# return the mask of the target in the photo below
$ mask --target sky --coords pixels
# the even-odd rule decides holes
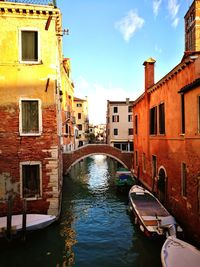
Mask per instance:
[[[76,97],[83,98],[88,97],[89,111],[89,121],[93,124],[106,123],[106,110],[107,100],[116,101],[123,101],[127,98],[134,100],[144,92],[144,61],[151,57],[156,60],[155,69],[155,82],[159,81],[165,75],[180,62],[184,53],[184,17],[189,7],[193,1],[191,0],[57,0],[57,7],[61,9],[62,15],[62,23],[63,29],[69,29],[69,35],[63,35],[63,56],[71,59],[71,78],[75,86],[74,93]]]

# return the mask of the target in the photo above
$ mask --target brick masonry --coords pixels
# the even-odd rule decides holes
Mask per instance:
[[[89,155],[96,154],[103,154],[115,159],[121,163],[130,170],[132,168],[133,156],[133,152],[130,152],[122,151],[116,148],[103,144],[91,144],[89,145],[83,146],[76,150],[68,153],[64,153],[63,156],[63,174],[67,173],[71,166],[82,159],[89,156]]]
[[[5,201],[11,193],[14,198],[14,202],[13,213],[20,213],[22,210],[22,199],[20,193],[20,162],[35,161],[41,162],[42,168],[42,193],[41,198],[34,200],[28,200],[27,206],[29,213],[41,213],[58,215],[59,211],[60,191],[60,178],[62,173],[61,168],[62,170],[61,150],[59,145],[59,141],[57,133],[57,118],[55,105],[44,106],[42,111],[43,117],[43,133],[39,136],[19,136],[19,106],[15,104],[7,106],[0,106],[0,118],[1,122],[0,127],[0,216],[6,215],[7,211],[7,206]]]

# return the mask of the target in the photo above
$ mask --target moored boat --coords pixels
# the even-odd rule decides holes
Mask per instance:
[[[26,231],[32,231],[42,229],[48,226],[54,222],[56,221],[56,216],[52,215],[38,214],[26,214]],[[21,214],[17,215],[13,215],[12,214],[11,225],[12,232],[16,234],[21,231],[23,227],[22,224],[23,226],[22,220],[23,222],[23,215]],[[7,229],[7,216],[3,217],[0,217],[0,237],[5,235],[5,233]]]
[[[128,174],[121,174],[117,176],[116,177],[115,184],[117,187],[117,189],[122,191],[126,190],[128,192],[130,189],[134,184],[135,183],[134,180],[133,176]]]
[[[161,254],[162,267],[199,267],[200,265],[200,251],[195,247],[190,244],[175,237],[169,236],[166,240],[162,247]]]
[[[149,237],[170,235],[177,236],[175,235],[183,232],[181,228],[177,223],[175,219],[152,193],[140,186],[135,185],[130,188],[129,194],[129,201],[130,209],[133,213],[135,217],[135,223],[138,223],[142,232]]]

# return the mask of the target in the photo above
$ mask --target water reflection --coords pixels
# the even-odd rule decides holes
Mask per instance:
[[[91,267],[108,267],[120,267],[131,266],[144,267],[149,265],[149,261],[155,267],[160,267],[160,244],[156,243],[154,244],[141,235],[141,234],[133,224],[127,211],[127,196],[117,195],[114,183],[114,175],[116,168],[114,161],[101,155],[91,157],[77,164],[72,170],[69,176],[66,177],[64,188],[63,217],[63,221],[67,220],[67,223],[63,222],[62,235],[64,231],[65,242],[66,266]]]
[[[156,267],[161,267],[160,254],[161,244],[146,239],[132,222],[130,215],[127,212],[127,195],[118,195],[114,184],[115,162],[104,156],[94,156],[87,159],[74,166],[70,173],[65,179],[63,190],[62,211],[60,221],[41,231],[28,235],[26,243],[16,242],[6,245],[0,246],[0,267],[7,267],[74,267],[145,267],[150,265]]]

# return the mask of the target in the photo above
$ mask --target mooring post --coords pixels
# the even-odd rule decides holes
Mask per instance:
[[[9,241],[10,241],[12,237],[11,233],[12,227],[12,212],[13,200],[11,195],[9,195],[8,198],[8,204],[7,219],[7,223],[6,236]]]
[[[26,218],[27,219],[26,215],[27,207],[27,202],[25,198],[23,200],[23,207],[22,222],[22,240],[25,241],[26,239],[26,226],[27,222]]]

